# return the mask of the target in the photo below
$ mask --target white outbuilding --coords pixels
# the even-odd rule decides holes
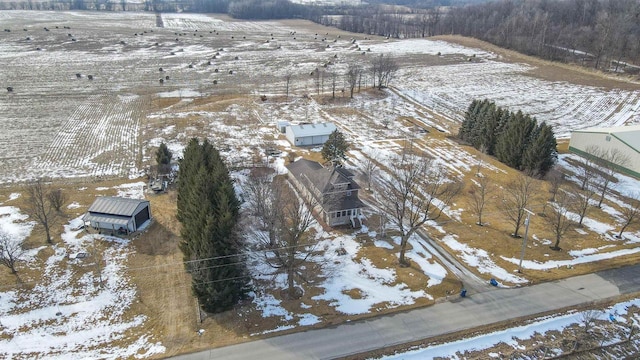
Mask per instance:
[[[594,152],[598,153],[616,151],[621,155],[629,159],[624,164],[615,166],[619,171],[640,179],[640,125],[629,126],[605,128],[589,128],[572,132],[569,147],[569,151],[585,157],[593,157]]]
[[[98,197],[89,208],[83,219],[91,227],[101,232],[125,234],[137,231],[146,226],[147,222],[151,219],[149,201],[145,200],[116,197]]]
[[[304,146],[323,145],[328,139],[330,134],[338,128],[332,123],[321,123],[317,124],[290,125],[286,127],[286,137],[294,146]]]

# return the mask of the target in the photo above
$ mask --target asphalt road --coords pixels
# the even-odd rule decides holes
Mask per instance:
[[[470,292],[469,297],[463,299],[458,297],[432,306],[396,314],[381,316],[373,319],[342,324],[334,327],[308,331],[235,345],[174,357],[175,360],[239,359],[281,360],[286,359],[331,359],[423,339],[519,317],[532,315],[609,298],[622,294],[640,291],[640,265],[636,265],[567,279],[520,288],[504,289],[493,288],[489,291],[478,293]]]

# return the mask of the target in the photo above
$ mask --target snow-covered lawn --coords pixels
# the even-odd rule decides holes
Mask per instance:
[[[76,358],[97,359],[143,358],[164,352],[165,348],[143,330],[143,324],[149,320],[146,315],[133,313],[130,308],[137,300],[136,289],[127,276],[127,259],[133,250],[128,241],[119,238],[87,234],[82,230],[72,230],[83,222],[79,217],[64,225],[62,242],[52,245],[53,255],[41,260],[38,254],[44,247],[29,250],[17,269],[25,285],[16,287],[3,286],[0,290],[0,357],[7,359],[24,359],[36,357],[42,359],[67,359],[71,356]],[[30,233],[35,223],[24,221],[28,218],[12,206],[0,206],[0,228],[11,236],[14,241],[22,242]],[[84,258],[75,258],[78,253],[89,254]]]

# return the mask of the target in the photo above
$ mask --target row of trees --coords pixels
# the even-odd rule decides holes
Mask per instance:
[[[177,200],[177,217],[182,225],[180,247],[184,255],[186,269],[192,276],[192,290],[199,300],[203,309],[209,312],[221,312],[231,308],[246,295],[248,280],[238,228],[239,212],[240,203],[236,196],[228,170],[218,151],[208,140],[201,142],[195,138],[190,140],[180,164]]]
[[[484,153],[494,156],[500,161],[516,169],[531,174],[543,176],[551,169],[557,159],[556,140],[551,127],[544,122],[538,125],[536,119],[524,114],[520,111],[514,113],[502,108],[487,100],[480,101],[474,100],[469,107],[459,131],[458,136],[461,140],[467,142]]]

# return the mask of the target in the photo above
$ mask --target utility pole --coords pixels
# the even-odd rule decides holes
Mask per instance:
[[[526,213],[527,211],[527,216],[525,220],[525,234],[523,238],[521,253],[520,261],[519,262],[518,273],[521,273],[523,259],[525,254],[526,244],[528,232],[530,220],[530,216],[535,214],[531,211],[525,208],[523,209]]]

